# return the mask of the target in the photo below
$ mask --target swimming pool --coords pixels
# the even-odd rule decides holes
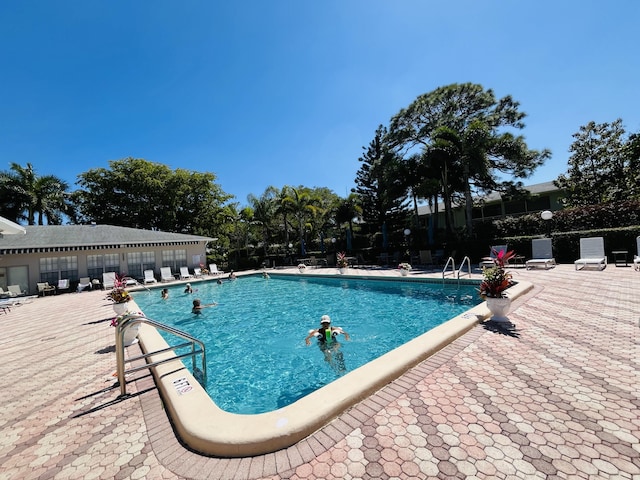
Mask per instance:
[[[251,414],[271,411],[284,407],[480,303],[474,285],[446,285],[432,283],[383,280],[367,280],[273,275],[271,279],[266,280],[259,276],[244,277],[232,282],[225,281],[221,286],[212,281],[193,283],[194,294],[185,294],[183,284],[170,287],[169,301],[160,300],[160,290],[136,293],[134,298],[146,316],[184,331],[204,341],[207,346],[208,374],[207,392],[221,409],[234,413]],[[342,326],[351,336],[351,341],[340,340],[339,350],[321,351],[314,340],[309,348],[303,340],[309,330],[317,327],[322,314],[330,314],[334,326]],[[204,309],[201,315],[191,314],[191,307],[193,298],[200,298],[203,303],[218,302],[217,307]],[[169,344],[178,342],[166,336]]]

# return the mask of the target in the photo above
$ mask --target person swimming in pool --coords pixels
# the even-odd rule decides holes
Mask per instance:
[[[167,288],[164,288],[161,293],[161,297],[164,301],[165,300],[169,298],[169,292]]]
[[[193,290],[190,283],[187,283],[185,287],[184,293],[189,293],[189,294],[193,293]]]
[[[200,314],[202,313],[202,309],[215,306],[218,304],[215,302],[207,304],[202,304],[200,299],[194,299],[193,302],[192,314]]]
[[[346,371],[344,357],[340,349],[341,344],[337,340],[338,335],[343,334],[346,340],[350,339],[349,334],[340,327],[331,327],[331,318],[327,315],[322,315],[320,322],[321,326],[317,329],[311,330],[305,340],[305,344],[310,345],[311,338],[316,337],[318,340],[318,345],[324,356],[324,359],[334,371],[338,375],[343,375]]]
[[[322,315],[320,322],[320,328],[311,330],[305,339],[305,344],[310,345],[310,338],[317,337],[319,343],[328,343],[335,342],[338,335],[343,334],[346,340],[350,339],[349,334],[340,327],[331,327],[331,318],[327,315]]]

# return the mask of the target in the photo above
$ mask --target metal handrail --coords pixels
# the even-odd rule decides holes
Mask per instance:
[[[443,281],[444,284],[447,268],[448,270],[449,264],[451,264],[451,275],[454,276],[456,271],[455,266],[455,261],[453,257],[449,257],[442,271],[442,275]]]
[[[471,276],[471,269],[470,258],[466,255],[463,259],[459,268],[457,271],[457,279],[460,280],[460,275],[463,268],[465,264],[466,263],[468,267],[468,274],[470,278]]]
[[[207,381],[206,358],[205,346],[203,342],[182,331],[147,318],[143,315],[136,313],[128,313],[117,323],[116,336],[117,376],[120,387],[121,396],[126,396],[126,382],[125,378],[126,374],[136,372],[145,369],[149,369],[155,366],[189,357],[192,357],[192,368],[195,376],[197,370],[196,363],[196,355],[202,354],[202,382],[205,386]],[[124,333],[125,329],[144,323],[182,338],[188,341],[178,345],[172,346],[125,360],[124,349]],[[141,366],[131,368],[125,371],[125,363],[147,358],[153,355],[182,348],[191,346],[191,352],[180,354],[176,354],[170,358],[165,359],[145,364]],[[195,349],[197,344],[200,349]]]

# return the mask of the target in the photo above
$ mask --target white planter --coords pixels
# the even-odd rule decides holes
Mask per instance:
[[[123,344],[125,347],[134,344],[138,342],[138,338],[137,337],[140,324],[132,326],[125,329],[123,339]]]
[[[487,307],[492,314],[491,321],[498,322],[510,323],[510,321],[507,316],[506,316],[510,308],[511,300],[505,297],[501,298],[492,298],[488,297],[486,300]]]
[[[122,315],[128,311],[128,303],[130,302],[122,302],[120,303],[113,303],[113,308],[114,312],[118,315]]]
[[[347,272],[347,268],[345,267],[340,267],[339,269],[339,273],[341,274],[345,274]]]
[[[402,276],[407,276],[408,274],[408,270],[404,269],[400,269],[400,272]]]

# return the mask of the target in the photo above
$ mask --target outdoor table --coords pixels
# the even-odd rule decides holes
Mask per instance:
[[[611,252],[613,256],[614,263],[616,267],[621,266],[629,267],[628,266],[628,259],[627,261],[628,251],[626,250],[617,250]]]

